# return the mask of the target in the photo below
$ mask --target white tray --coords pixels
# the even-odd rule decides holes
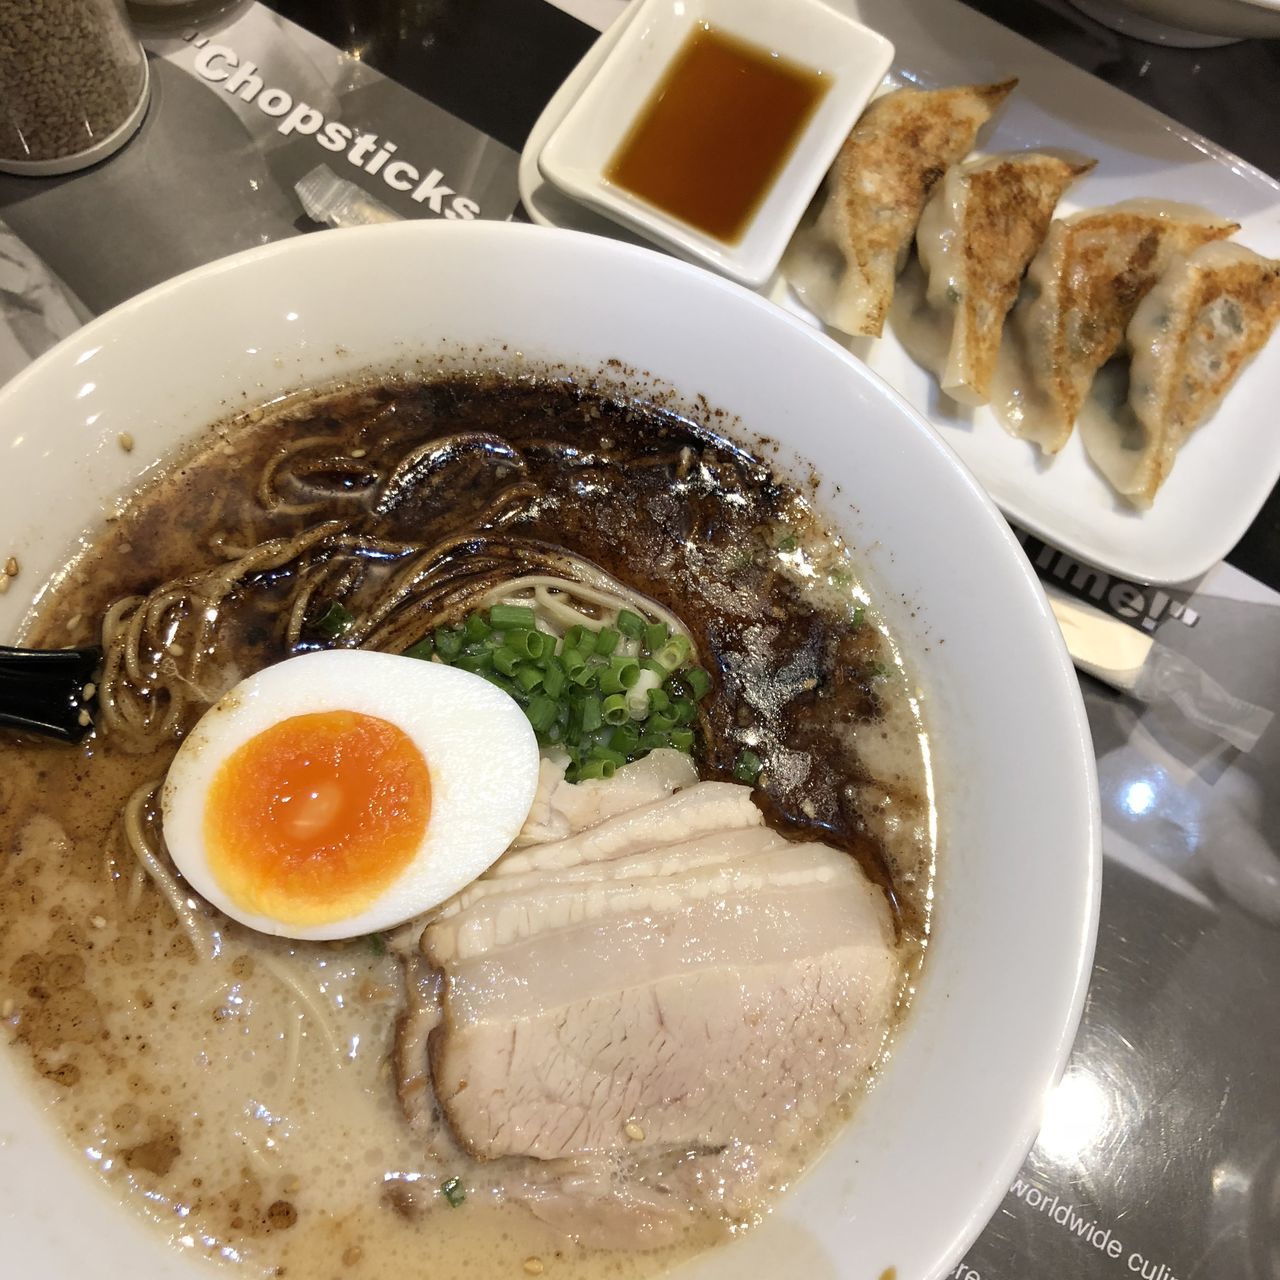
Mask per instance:
[[[1280,476],[1280,432],[1275,425],[1275,406],[1280,403],[1280,337],[1264,350],[1227,397],[1217,416],[1186,444],[1151,510],[1139,514],[1117,497],[1087,459],[1077,432],[1053,464],[1043,465],[1035,445],[1011,438],[986,408],[967,415],[942,396],[933,377],[915,365],[891,334],[877,341],[857,339],[848,344],[936,426],[1010,519],[1088,562],[1135,581],[1169,583],[1195,580],[1226,554],[1245,531]],[[1201,204],[1243,225],[1235,238],[1261,254],[1280,258],[1280,183],[1137,100],[953,0],[831,0],[832,4],[885,34],[897,47],[893,78],[930,86],[1021,77],[983,151],[1045,146],[1068,147],[1098,158],[1097,168],[1073,188],[1058,213],[1144,195]],[[612,45],[634,9],[631,5],[591,49],[551,100],[529,136],[519,169],[520,193],[533,221],[632,239],[622,228],[562,195],[543,180],[535,162],[541,146]],[[761,291],[799,315],[808,315],[782,282],[776,281]]]

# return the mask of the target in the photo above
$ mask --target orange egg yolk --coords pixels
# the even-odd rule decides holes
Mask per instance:
[[[204,833],[210,869],[228,895],[247,910],[292,925],[321,925],[359,913],[385,891],[403,871],[419,849],[430,818],[431,792],[428,764],[405,731],[380,718],[349,711],[328,711],[287,718],[247,741],[221,765],[211,785],[204,813]]]

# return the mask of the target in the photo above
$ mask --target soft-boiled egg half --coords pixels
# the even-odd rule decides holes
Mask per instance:
[[[175,755],[162,790],[163,831],[173,861],[192,888],[229,916],[261,932],[302,939],[344,938],[390,928],[442,902],[485,871],[507,848],[525,821],[535,795],[540,761],[534,732],[516,701],[481,677],[437,663],[365,651],[335,650],[289,658],[242,681],[202,717]]]

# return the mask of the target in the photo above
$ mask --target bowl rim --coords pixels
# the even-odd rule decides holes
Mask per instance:
[[[1083,788],[1079,797],[1089,812],[1086,847],[1080,851],[1084,909],[1071,958],[1071,993],[1052,1044],[1045,1040],[1041,1055],[1047,1067],[1025,1085],[1028,1096],[1035,1086],[1041,1107],[1066,1067],[1082,1015],[1091,972],[1101,893],[1101,824],[1092,741],[1075,671],[1038,577],[994,503],[938,431],[897,392],[855,356],[799,318],[724,277],[644,248],[573,231],[509,223],[419,221],[341,231],[342,241],[333,240],[334,233],[293,238],[246,250],[198,267],[156,285],[93,320],[32,363],[0,390],[0,416],[8,401],[42,379],[71,349],[92,344],[136,314],[188,289],[194,282],[253,269],[259,263],[315,251],[315,246],[354,244],[361,240],[402,238],[410,245],[416,236],[458,235],[523,239],[533,244],[559,242],[564,249],[641,260],[649,273],[671,272],[734,300],[728,304],[767,313],[770,323],[784,325],[849,366],[902,417],[919,427],[922,441],[950,467],[1007,553],[1006,562],[1041,622],[1041,638],[1066,695],[1074,773]],[[971,1208],[949,1251],[931,1274],[942,1277],[952,1269],[998,1208],[1040,1129],[1040,1109],[1030,1096],[1016,1126],[1011,1118],[1003,1156],[981,1195],[970,1200]]]

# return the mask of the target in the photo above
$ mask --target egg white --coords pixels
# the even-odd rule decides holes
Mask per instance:
[[[163,786],[161,800],[164,837],[174,863],[193,889],[228,916],[260,932],[292,938],[318,940],[352,937],[390,928],[439,904],[483,873],[507,848],[521,828],[533,802],[540,768],[535,734],[516,701],[481,677],[436,662],[356,650],[333,650],[294,657],[263,670],[239,683],[202,717],[176,753]],[[400,728],[414,742],[428,766],[431,788],[430,815],[421,845],[397,879],[359,915],[311,926],[291,924],[251,912],[227,896],[210,868],[203,828],[207,795],[218,770],[234,752],[266,729],[292,716],[342,710],[378,717]]]

